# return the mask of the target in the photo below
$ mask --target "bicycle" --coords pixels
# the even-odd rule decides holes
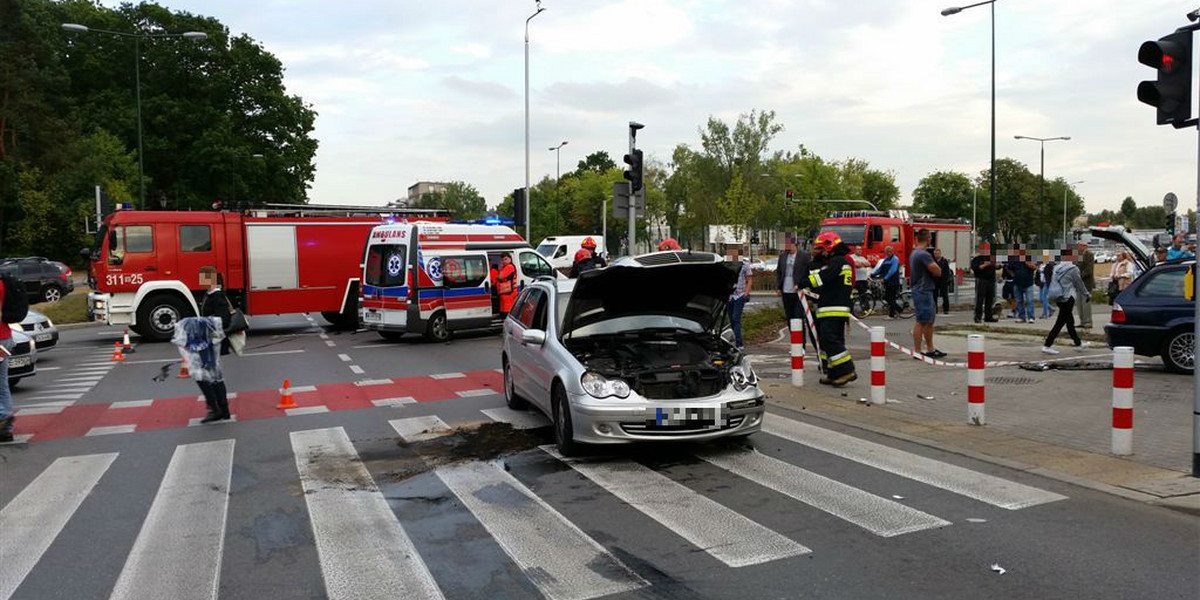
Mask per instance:
[[[857,318],[862,319],[879,312],[884,312],[888,309],[885,299],[885,292],[882,280],[875,277],[867,281],[867,289],[864,294],[860,294],[857,288],[851,291],[851,311]],[[904,288],[902,283],[902,289],[898,292],[895,303],[897,308],[896,317],[904,319],[910,318],[916,313],[912,300],[911,290]]]

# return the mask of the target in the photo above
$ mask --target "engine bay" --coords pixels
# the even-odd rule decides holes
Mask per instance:
[[[742,359],[740,352],[730,344],[712,333],[642,331],[565,340],[568,350],[588,369],[609,378],[623,379],[637,394],[650,399],[682,399],[712,396],[723,390],[730,383],[730,369]]]

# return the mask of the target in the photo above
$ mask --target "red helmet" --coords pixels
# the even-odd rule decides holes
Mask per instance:
[[[577,263],[587,259],[592,258],[592,254],[589,250],[585,249],[579,249],[575,254],[574,258],[574,262]]]
[[[829,250],[841,242],[840,237],[834,232],[830,231],[826,231],[819,234],[815,240],[813,245]]]
[[[676,251],[681,250],[679,243],[673,238],[668,237],[660,242],[657,248],[658,251],[663,251],[674,250]]]
[[[587,237],[582,241],[581,246],[584,248],[594,249],[598,246],[595,241],[592,237]]]

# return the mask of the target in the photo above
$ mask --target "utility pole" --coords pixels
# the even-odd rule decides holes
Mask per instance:
[[[536,12],[527,18],[525,26],[524,51],[524,85],[525,89],[524,100],[525,124],[525,184],[524,191],[525,239],[529,240],[531,235],[530,228],[530,138],[529,115],[529,22],[546,9],[540,6],[540,0],[536,0]]]
[[[637,131],[645,127],[640,122],[629,121],[629,154],[625,157],[625,161],[632,168],[626,172],[626,179],[631,180],[631,192],[628,209],[628,240],[629,256],[634,256],[636,252],[636,212],[638,204],[638,196],[644,197],[644,188],[642,188],[643,174],[643,167],[642,158],[636,147],[636,139]]]

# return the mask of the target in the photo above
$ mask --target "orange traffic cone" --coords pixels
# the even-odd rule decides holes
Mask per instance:
[[[111,360],[115,362],[122,362],[126,360],[122,353],[121,343],[117,341],[114,345],[114,352]]]
[[[182,360],[180,363],[180,369],[177,378],[183,379],[186,378],[190,378],[190,374],[186,360]]]
[[[297,406],[290,390],[290,380],[284,380],[283,386],[280,390],[281,396],[281,400],[276,409],[283,409],[296,408]]]
[[[127,354],[132,353],[135,351],[131,345],[128,328],[124,331],[123,342],[123,352]]]

